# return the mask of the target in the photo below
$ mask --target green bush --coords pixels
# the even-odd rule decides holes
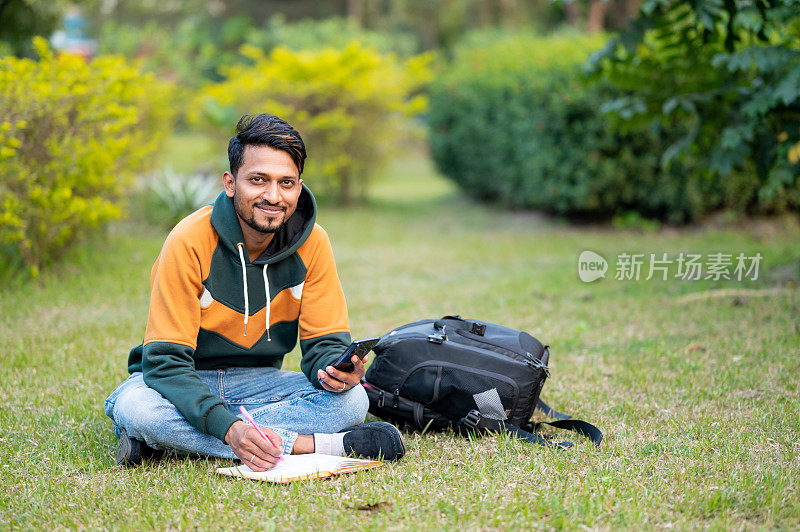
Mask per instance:
[[[520,34],[491,39],[474,36],[457,49],[452,64],[432,87],[430,106],[430,141],[434,158],[440,170],[476,198],[501,202],[513,207],[534,208],[563,215],[610,218],[619,213],[635,210],[644,216],[674,222],[688,221],[721,202],[725,193],[720,182],[700,177],[689,157],[665,170],[660,165],[661,152],[683,133],[681,124],[624,130],[616,128],[601,111],[601,105],[615,95],[611,87],[601,82],[591,82],[583,75],[582,65],[592,52],[602,47],[605,37],[565,33],[546,37]]]
[[[219,72],[221,66],[239,62],[244,59],[237,50],[256,29],[251,20],[245,16],[233,16],[220,21],[194,17],[187,18],[173,27],[152,21],[140,26],[124,23],[106,22],[100,30],[100,54],[118,54],[139,61],[142,69],[162,77],[177,80],[181,86],[197,89],[210,80],[217,81],[223,79]]]
[[[257,26],[249,16],[239,15],[223,19],[198,17],[188,17],[171,27],[155,20],[139,26],[108,21],[101,27],[100,54],[119,54],[141,61],[143,68],[162,76],[179,80],[180,84],[196,89],[210,81],[217,82],[224,80],[223,69],[232,65],[251,62],[250,58],[238,53],[243,45],[253,46],[267,53],[280,45],[293,50],[311,50],[326,47],[343,48],[354,39],[385,54],[393,52],[403,56],[413,55],[420,46],[413,35],[397,32],[375,32],[362,28],[351,19],[337,18],[288,22],[278,14],[273,16],[262,26]]]
[[[253,65],[236,65],[224,70],[227,80],[207,87],[199,93],[191,108],[190,121],[204,125],[221,138],[228,139],[239,115],[265,112],[276,114],[294,126],[303,137],[310,157],[304,173],[317,191],[346,203],[364,194],[369,180],[379,171],[391,148],[401,142],[410,116],[424,111],[428,100],[419,90],[431,77],[431,54],[423,54],[403,59],[393,54],[384,54],[354,41],[342,49],[326,48],[315,50],[293,51],[283,47],[275,48],[268,56],[256,47],[243,47],[242,52],[251,58]]]
[[[40,57],[38,61],[8,57],[0,59],[0,202],[0,242],[5,265],[16,262],[24,264],[34,276],[41,267],[57,259],[83,232],[120,216],[122,200],[134,172],[145,167],[171,128],[171,91],[150,75],[143,75],[120,57],[99,57],[88,63],[76,56],[52,54],[42,38],[34,42]]]
[[[678,120],[688,125],[684,134],[664,150],[663,164],[688,157],[695,160],[703,172],[726,180],[726,205],[742,212],[779,212],[785,210],[800,210],[800,25],[800,3],[796,0],[779,0],[764,2],[644,0],[638,17],[600,52],[593,56],[589,66],[598,71],[618,89],[616,97],[604,106],[609,116],[634,127],[652,123],[670,124]]]
[[[399,31],[374,31],[362,27],[351,18],[329,18],[321,20],[307,19],[289,23],[280,14],[271,17],[265,27],[251,30],[246,37],[246,43],[256,46],[266,51],[279,46],[283,46],[293,50],[314,50],[328,47],[343,48],[353,41],[357,41],[382,53],[396,53],[402,56],[413,55],[419,51],[421,45],[413,34]]]
[[[221,179],[219,175],[203,174],[187,175],[176,173],[172,168],[168,168],[158,174],[143,178],[137,199],[146,220],[152,224],[162,226],[167,229],[174,227],[180,220],[202,207],[211,204],[222,190]]]
[[[139,25],[109,21],[102,25],[99,43],[101,54],[119,54],[134,61],[144,72],[151,72],[160,78],[174,80],[176,84],[195,92],[210,84],[225,81],[227,70],[237,65],[251,66],[254,61],[251,53],[241,54],[241,48],[251,51],[257,49],[266,54],[279,47],[295,50],[318,50],[328,47],[343,49],[353,40],[384,54],[396,54],[401,57],[411,56],[420,47],[413,35],[400,32],[375,32],[362,28],[351,19],[338,18],[289,22],[279,15],[274,15],[262,26],[257,26],[251,18],[244,14],[220,19],[195,16],[186,18],[171,26],[160,21],[152,21]],[[187,107],[192,97],[175,100],[179,129],[186,129],[186,115],[192,113]]]

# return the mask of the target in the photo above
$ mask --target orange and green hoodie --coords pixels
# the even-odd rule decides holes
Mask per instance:
[[[301,369],[315,387],[321,388],[316,376],[317,370],[330,364],[350,343],[347,309],[328,236],[316,222],[316,203],[309,189],[303,185],[296,210],[274,237],[265,251],[254,261],[250,261],[232,199],[222,192],[213,205],[204,207],[182,220],[169,234],[152,269],[149,315],[143,343],[131,350],[128,362],[129,373],[141,371],[146,384],[163,395],[199,430],[223,440],[228,429],[238,418],[229,412],[224,401],[212,393],[195,371],[242,366],[280,368],[284,355],[293,349],[299,336],[302,355]]]

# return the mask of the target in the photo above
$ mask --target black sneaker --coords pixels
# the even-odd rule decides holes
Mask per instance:
[[[403,457],[406,451],[404,439],[399,430],[388,422],[377,421],[358,426],[346,432],[343,438],[343,445],[346,454],[361,456],[372,459],[397,460]]]
[[[165,450],[157,450],[150,447],[143,441],[129,437],[124,429],[120,429],[120,433],[118,449],[116,459],[116,464],[131,467],[140,465],[144,460],[155,461],[161,460],[165,454]]]

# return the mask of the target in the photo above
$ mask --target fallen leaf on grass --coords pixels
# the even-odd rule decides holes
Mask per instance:
[[[706,351],[706,347],[701,345],[697,343],[693,343],[688,345],[685,349],[686,354],[687,353],[691,353],[697,351],[705,352]]]
[[[387,509],[392,507],[392,503],[385,501],[379,501],[374,503],[360,504],[356,506],[349,508],[361,511],[378,511],[385,508]]]

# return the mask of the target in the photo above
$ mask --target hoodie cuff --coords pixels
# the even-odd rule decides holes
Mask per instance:
[[[333,353],[317,361],[315,365],[311,367],[309,374],[307,376],[313,387],[322,390],[324,390],[317,377],[317,373],[320,369],[324,371],[327,366],[334,363],[342,353]]]
[[[214,436],[225,443],[225,436],[228,430],[233,423],[241,419],[230,413],[224,405],[216,405],[209,413],[206,419],[206,432],[209,434]]]
[[[301,361],[301,369],[313,386],[318,389],[323,389],[317,378],[317,371],[334,362],[351,343],[350,333],[345,332],[340,333],[331,333],[323,336],[305,340],[300,340],[300,344],[303,355]]]

